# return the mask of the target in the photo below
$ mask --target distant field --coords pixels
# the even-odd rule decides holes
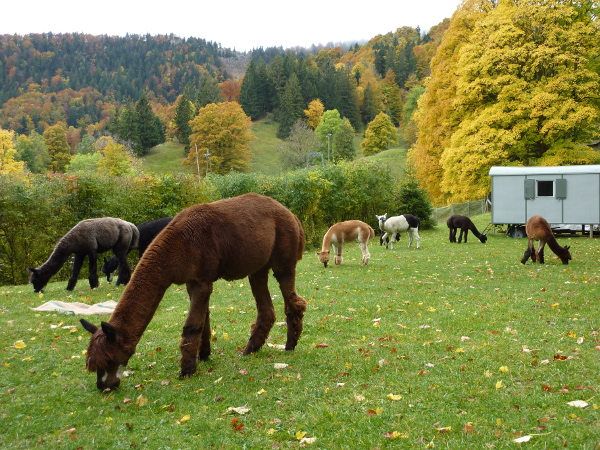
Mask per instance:
[[[184,145],[178,143],[173,141],[168,141],[152,149],[149,154],[141,158],[143,166],[146,171],[159,174],[174,173],[186,173],[190,170],[181,165],[184,157]]]
[[[279,146],[282,140],[276,137],[278,124],[274,121],[269,119],[264,119],[252,123],[252,133],[258,138],[250,143],[253,156],[250,169],[254,172],[269,175],[276,175],[282,173],[278,157]],[[182,165],[184,154],[184,146],[174,141],[169,141],[152,149],[148,155],[141,158],[144,169],[149,172],[158,174],[175,173],[189,173],[190,169]],[[379,161],[388,164],[395,178],[402,179],[404,175],[406,155],[406,149],[394,148],[366,158],[366,159]],[[363,136],[357,136],[355,140],[357,151],[357,160],[362,159],[359,146]]]

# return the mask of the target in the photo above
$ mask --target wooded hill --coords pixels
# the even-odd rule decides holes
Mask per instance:
[[[344,67],[357,84],[365,69],[376,66],[377,76],[384,77],[388,70],[395,70],[398,84],[402,89],[411,74],[417,80],[426,75],[429,62],[441,40],[442,30],[448,27],[446,22],[442,27],[436,27],[422,37],[419,30],[407,27],[374,38],[365,45],[353,45],[349,51],[340,47],[286,50],[282,48],[257,49],[249,54],[239,54],[202,39],[160,35],[96,36],[75,33],[59,34],[0,35],[0,128],[13,130],[18,134],[29,134],[33,129],[41,134],[49,126],[60,123],[83,130],[82,134],[93,134],[101,130],[121,106],[137,102],[144,92],[156,113],[168,126],[174,115],[173,107],[181,93],[196,101],[204,83],[220,83],[226,100],[238,100],[240,87],[234,83],[229,94],[223,84],[242,74],[249,60],[270,65],[269,81],[272,91],[279,94],[294,68],[311,68],[313,77],[319,77],[324,68]],[[318,94],[323,97],[332,99],[335,86],[321,85]],[[260,113],[281,109],[272,95],[268,97],[269,106]],[[304,96],[305,105],[317,94],[315,86],[309,86]],[[354,107],[359,114],[362,100],[355,94]],[[199,101],[196,106],[200,107],[207,102]]]

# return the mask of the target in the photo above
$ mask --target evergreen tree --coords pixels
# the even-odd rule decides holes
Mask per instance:
[[[347,117],[355,129],[359,129],[361,126],[360,110],[358,104],[358,96],[356,86],[348,69],[343,68],[337,72],[336,79],[336,88],[338,100],[337,108],[342,117]]]
[[[364,90],[363,103],[363,107],[361,113],[363,123],[367,124],[375,118],[379,111],[377,109],[373,89],[370,82]]]
[[[305,106],[297,76],[293,73],[286,84],[281,100],[279,125],[277,135],[280,139],[284,139],[288,137],[291,131],[293,124],[304,115],[304,108]]]
[[[191,127],[189,123],[193,118],[195,114],[195,109],[192,103],[184,93],[178,99],[175,109],[175,115],[173,120],[175,124],[175,135],[179,141],[187,146],[189,145],[189,137],[191,133]]]
[[[143,94],[136,104],[135,113],[135,123],[136,137],[134,141],[133,149],[136,155],[142,156],[148,153],[151,148],[165,141],[165,137],[164,126],[158,117],[154,113],[150,104],[145,94]]]
[[[223,95],[220,87],[215,78],[211,76],[207,76],[203,78],[203,79],[199,89],[197,100],[197,108],[200,108],[210,103],[219,103],[224,101]]]

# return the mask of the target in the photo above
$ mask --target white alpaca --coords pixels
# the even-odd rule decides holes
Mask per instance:
[[[318,259],[326,268],[330,258],[330,246],[332,246],[335,254],[334,260],[336,265],[342,264],[342,248],[344,242],[353,241],[357,241],[362,252],[362,258],[361,265],[366,265],[371,257],[367,246],[368,240],[374,237],[374,230],[367,224],[358,220],[350,220],[334,224],[328,230],[323,239],[322,248],[321,252],[317,252]]]
[[[391,249],[393,250],[396,239],[396,233],[407,230],[409,238],[409,243],[408,248],[412,247],[413,237],[417,240],[416,248],[420,248],[420,237],[418,231],[420,224],[420,219],[412,215],[408,214],[387,218],[387,213],[380,216],[376,215],[379,225],[379,227],[383,234],[382,241],[386,244],[386,250],[391,240]]]

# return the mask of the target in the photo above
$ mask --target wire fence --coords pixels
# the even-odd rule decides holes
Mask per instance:
[[[469,217],[489,212],[491,206],[486,198],[479,200],[456,204],[451,204],[445,207],[435,208],[432,214],[432,218],[438,223],[445,222],[451,215],[458,214]]]

